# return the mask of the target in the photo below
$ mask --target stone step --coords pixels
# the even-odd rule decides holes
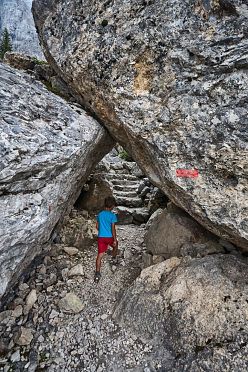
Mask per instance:
[[[127,190],[123,191],[118,191],[114,190],[114,194],[116,198],[121,197],[125,197],[130,198],[134,197],[135,198],[139,196],[137,194],[136,191],[130,191],[132,190],[125,191]]]
[[[118,174],[123,175],[121,174],[126,174],[130,175],[130,172],[129,174],[127,169],[125,169],[121,168],[123,169],[119,169],[109,170],[111,171],[107,174],[109,175]]]
[[[115,197],[117,204],[117,206],[137,207],[141,207],[143,203],[141,199],[137,197],[136,198],[122,197],[117,197],[119,196]]]
[[[139,182],[139,179],[135,176],[134,175],[125,173],[121,174],[114,173],[112,174],[113,173],[109,173],[106,175],[107,179],[112,180],[136,180],[134,181]]]
[[[124,180],[112,179],[114,180],[109,180],[114,186],[117,185],[117,186],[130,185],[134,186],[138,188],[139,184],[139,181],[135,180]]]
[[[123,191],[136,191],[138,187],[137,188],[136,184],[128,184],[126,185],[113,185],[114,191],[114,192]]]

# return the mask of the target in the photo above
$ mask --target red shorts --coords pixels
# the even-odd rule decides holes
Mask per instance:
[[[99,255],[101,253],[105,253],[107,250],[109,245],[113,247],[114,238],[112,236],[111,238],[105,237],[98,237],[98,251]]]

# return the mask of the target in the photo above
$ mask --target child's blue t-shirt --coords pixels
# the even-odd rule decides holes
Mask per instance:
[[[100,212],[97,217],[98,227],[98,237],[105,237],[109,238],[113,237],[112,232],[112,224],[117,222],[117,216],[113,212],[105,210],[104,210]]]

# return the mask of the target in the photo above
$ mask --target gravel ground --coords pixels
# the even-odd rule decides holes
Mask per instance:
[[[12,347],[8,354],[0,360],[0,371],[83,371],[92,372],[111,371],[115,372],[130,371],[134,372],[165,371],[172,371],[172,357],[164,350],[154,350],[152,343],[146,342],[137,338],[127,330],[119,327],[111,317],[115,307],[123,292],[139,274],[142,266],[143,237],[145,231],[142,227],[128,225],[118,227],[119,246],[120,250],[119,261],[118,265],[113,265],[110,255],[106,255],[103,264],[101,281],[97,284],[93,282],[94,277],[96,250],[96,244],[83,252],[79,251],[72,255],[65,253],[63,245],[54,245],[41,264],[34,269],[26,289],[21,286],[16,298],[12,304],[12,309],[21,304],[23,308],[23,314],[13,322],[8,322],[5,331],[5,337],[7,332]],[[66,313],[59,302],[68,293],[72,293],[78,296],[83,311],[76,313]],[[22,326],[31,331],[33,337],[31,341],[27,341],[25,346],[17,345],[23,342],[18,339],[18,328]],[[77,265],[82,265],[80,275],[70,276],[70,270]],[[27,308],[27,295],[33,288],[35,304],[30,294],[31,309]]]

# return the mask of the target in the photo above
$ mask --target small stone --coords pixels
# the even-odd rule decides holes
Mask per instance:
[[[28,328],[20,327],[17,334],[15,335],[14,340],[16,344],[22,346],[26,346],[30,344],[33,338],[33,335],[30,329]]]
[[[49,287],[55,284],[56,284],[57,280],[57,275],[55,273],[51,273],[49,277],[48,278],[43,281],[45,282],[43,282],[45,287]]]
[[[108,316],[107,314],[103,314],[102,316],[101,314],[101,319],[104,320],[105,320],[109,317]]]
[[[18,305],[13,311],[12,313],[12,317],[17,318],[19,318],[23,313],[23,307],[22,305]]]
[[[11,310],[7,310],[0,313],[0,323],[2,323],[6,324],[11,316],[12,316],[13,311]]]
[[[27,296],[26,300],[26,304],[29,309],[31,309],[37,300],[37,294],[35,289],[32,289],[28,296]]]
[[[46,267],[43,263],[41,266],[40,264],[39,270],[39,274],[44,275],[46,274]]]
[[[62,277],[65,282],[68,277],[69,268],[68,270],[68,268],[64,268],[61,272]]]
[[[19,305],[24,305],[24,302],[22,298],[18,297],[14,299],[13,303],[15,307]]]
[[[84,269],[82,265],[80,264],[79,264],[75,266],[68,272],[68,277],[79,276],[84,276]]]
[[[50,314],[49,317],[51,319],[52,319],[59,316],[59,312],[58,312],[53,309]]]
[[[19,362],[21,358],[20,354],[20,350],[19,349],[17,350],[12,354],[10,358],[11,362],[16,363],[14,362]]]
[[[65,253],[66,253],[70,256],[74,256],[74,255],[78,254],[79,250],[77,248],[73,247],[64,247],[63,249]]]
[[[41,334],[38,338],[38,342],[43,343],[45,339],[44,338]]]
[[[24,283],[23,283],[19,285],[19,290],[22,291],[26,291],[28,288],[29,290],[29,288],[28,284]]]
[[[67,293],[65,297],[60,300],[58,304],[59,308],[65,312],[72,313],[78,313],[82,311],[84,307],[84,306],[79,297],[74,294],[70,292],[71,293]]]

